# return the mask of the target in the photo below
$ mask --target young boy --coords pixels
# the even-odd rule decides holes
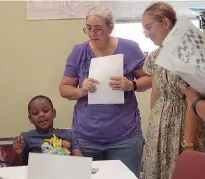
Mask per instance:
[[[16,137],[13,143],[13,148],[15,152],[17,158],[21,159],[21,163],[24,165],[28,165],[28,156],[29,152],[40,153],[47,153],[60,155],[64,155],[83,156],[80,150],[79,145],[77,138],[71,130],[65,129],[57,129],[53,128],[53,122],[56,115],[56,111],[53,107],[52,101],[48,97],[39,95],[35,97],[29,102],[28,107],[28,111],[29,115],[28,115],[30,122],[34,125],[36,129],[28,132],[24,132],[19,136]]]

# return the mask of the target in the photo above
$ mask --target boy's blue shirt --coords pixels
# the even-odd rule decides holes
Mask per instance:
[[[24,144],[23,152],[22,154],[24,158],[28,158],[28,155],[30,152],[35,153],[47,153],[61,155],[70,155],[70,152],[75,149],[80,149],[79,144],[77,138],[71,129],[55,129],[49,132],[44,132],[36,130],[32,130],[28,132],[24,132],[20,134],[23,138]]]

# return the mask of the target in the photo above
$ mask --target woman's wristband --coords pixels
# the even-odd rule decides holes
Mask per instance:
[[[195,100],[192,104],[192,108],[196,116],[201,117],[197,114],[196,110],[196,106],[199,101],[204,100],[205,100],[205,97],[201,96]]]

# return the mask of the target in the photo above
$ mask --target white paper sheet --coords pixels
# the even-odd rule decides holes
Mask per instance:
[[[159,55],[156,60],[156,64],[157,64],[177,74],[185,81],[192,86],[195,90],[204,95],[205,93],[205,38],[202,32],[193,24],[191,22],[187,17],[183,16],[179,18],[179,19],[164,41],[163,43],[163,47]]]
[[[92,158],[83,157],[65,156],[61,155],[41,154],[30,153],[29,157],[28,170],[27,179],[69,179],[67,178],[76,179],[90,179],[91,177],[92,163]]]
[[[109,56],[94,58],[91,61],[89,73],[89,77],[97,80],[101,83],[97,85],[97,91],[94,93],[89,93],[88,96],[88,104],[123,104],[124,102],[124,91],[118,90],[114,90],[113,91],[111,87],[109,87],[110,77],[115,76],[123,76],[123,65],[124,55],[122,54],[116,54],[118,55],[113,55]]]

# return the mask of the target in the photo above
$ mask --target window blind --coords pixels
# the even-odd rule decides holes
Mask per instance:
[[[102,1],[102,3],[112,9],[112,11],[115,17],[116,21],[139,21],[141,20],[141,16],[144,11],[151,3],[156,2],[153,0],[143,0],[145,1],[140,0],[114,1],[109,0],[111,1]],[[199,8],[197,7],[203,8],[201,7],[205,8],[205,0],[193,1],[187,0],[187,1],[167,0],[165,1],[172,5],[174,9],[175,9],[178,16],[183,15],[185,15],[191,19],[196,19],[196,15],[189,9],[191,8]]]

